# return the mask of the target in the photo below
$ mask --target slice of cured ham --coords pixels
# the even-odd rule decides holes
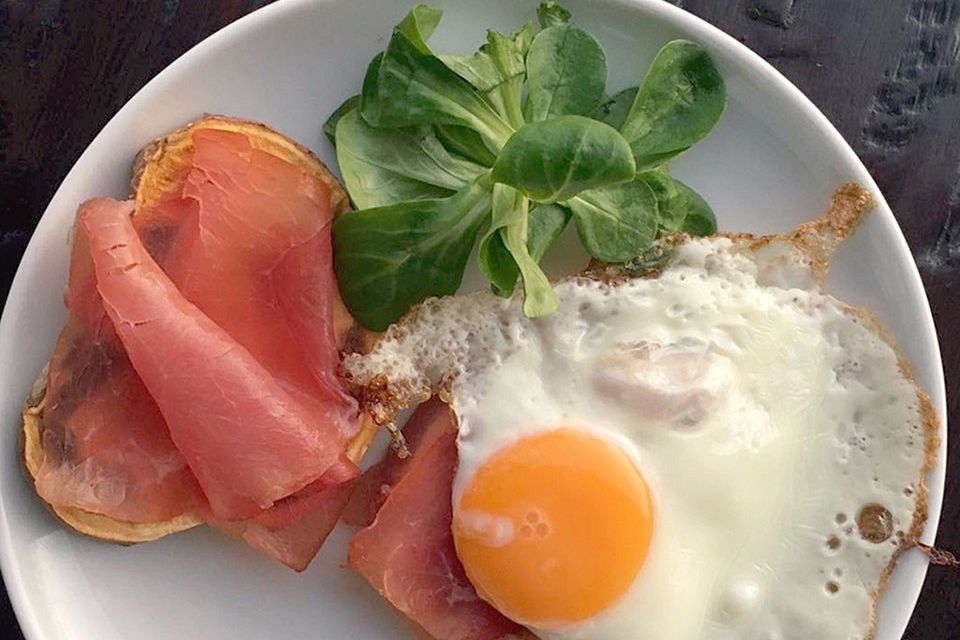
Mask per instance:
[[[344,458],[315,482],[293,495],[278,502],[271,508],[250,519],[238,522],[226,522],[214,521],[210,522],[225,532],[240,538],[249,544],[297,571],[303,571],[316,554],[339,519],[341,513],[353,490],[358,471],[356,467],[350,460]]]
[[[290,394],[251,353],[182,295],[145,249],[131,223],[127,204],[96,200],[81,212],[78,221],[90,244],[101,298],[131,362],[165,419],[173,441],[188,462],[217,517],[232,520],[253,516],[313,482],[340,460],[341,439],[325,431],[310,410]]]
[[[186,299],[198,307],[255,357],[289,394],[311,410],[323,426],[328,442],[338,442],[341,449],[359,426],[356,402],[347,394],[334,373],[340,361],[334,324],[341,310],[333,271],[330,226],[333,217],[329,187],[313,174],[252,146],[246,135],[220,130],[199,130],[193,133],[192,169],[184,176],[181,188],[138,212],[133,221],[145,243]],[[305,488],[306,496],[291,497],[278,506],[285,524],[280,527],[277,514],[260,513],[248,523],[227,523],[218,517],[214,525],[233,533],[299,571],[308,564],[335,523],[350,491],[331,484],[331,478],[352,478],[358,471],[348,460],[335,472]]]
[[[83,234],[74,235],[69,282],[65,299],[69,316],[49,365],[44,413],[40,435],[45,457],[34,481],[39,495],[50,504],[75,507],[127,522],[161,522],[199,509],[206,501],[186,461],[171,441],[162,416],[133,369],[97,294],[94,269],[89,247]],[[121,206],[105,202],[103,207]]]
[[[358,480],[348,503],[341,517],[345,523],[354,526],[369,526],[395,485],[403,478],[423,442],[432,443],[440,435],[451,429],[451,420],[448,406],[435,396],[418,407],[403,427],[403,433],[410,456],[401,458],[389,450],[382,460],[367,469]]]
[[[330,224],[333,215],[329,203],[329,189],[320,180],[292,164],[253,147],[245,135],[226,131],[200,130],[194,133],[193,165],[180,190],[138,212],[134,222],[142,236],[162,238],[163,255],[157,260],[181,293],[242,346],[291,393],[336,426],[344,439],[357,431],[356,406],[332,375],[340,361],[332,322],[336,291],[330,246]]]
[[[358,532],[351,541],[348,561],[350,566],[366,579],[381,595],[425,633],[437,640],[495,640],[511,637],[530,637],[525,629],[504,617],[478,597],[456,555],[451,528],[452,512],[451,501],[452,481],[457,463],[456,430],[448,412],[438,411],[434,404],[421,409],[430,412],[432,419],[423,422],[423,437],[409,462],[404,465],[402,476],[389,492],[372,525]]]

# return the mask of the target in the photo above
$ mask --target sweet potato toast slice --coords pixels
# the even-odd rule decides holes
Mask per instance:
[[[349,209],[349,198],[337,179],[321,161],[305,147],[263,124],[224,116],[208,115],[150,143],[139,153],[133,164],[130,197],[137,203],[134,213],[152,204],[182,183],[190,169],[193,153],[193,134],[199,130],[214,130],[240,133],[246,136],[254,148],[268,153],[308,172],[329,188],[331,212],[338,215]],[[129,544],[150,541],[202,524],[202,519],[187,513],[162,522],[127,522],[75,507],[47,504],[53,513],[69,527],[82,534],[121,544]],[[38,378],[23,407],[20,443],[22,463],[28,479],[35,481],[45,455],[42,443],[41,426],[45,405],[47,370],[46,366]],[[336,338],[341,349],[351,351],[366,340],[364,332],[354,321],[338,298],[334,306],[334,323]],[[360,429],[347,446],[347,456],[355,462],[363,456],[378,428],[372,419],[365,415]]]

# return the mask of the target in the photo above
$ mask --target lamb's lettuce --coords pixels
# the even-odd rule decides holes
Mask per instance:
[[[705,136],[718,120],[725,106],[724,83],[708,54],[694,42],[669,42],[656,57],[641,84],[605,99],[607,61],[601,45],[556,2],[543,2],[538,9],[539,33],[529,22],[510,36],[491,31],[478,51],[468,55],[437,54],[427,42],[440,23],[440,10],[419,4],[398,24],[385,48],[369,64],[360,91],[332,114],[323,129],[336,147],[341,174],[358,211],[342,215],[334,225],[335,266],[342,297],[354,316],[367,327],[382,330],[421,299],[455,292],[479,235],[478,264],[496,293],[508,297],[522,280],[527,316],[549,314],[557,305],[549,280],[537,264],[572,218],[582,244],[595,259],[622,263],[642,254],[661,233],[713,233],[716,223],[709,205],[692,189],[669,174],[665,163]]]

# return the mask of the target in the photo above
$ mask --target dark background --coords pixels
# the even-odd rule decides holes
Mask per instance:
[[[948,389],[956,389],[960,376],[960,336],[956,330],[960,307],[960,0],[671,0],[728,32],[768,59],[823,110],[865,162],[892,206],[918,263],[933,309],[941,342]],[[104,124],[138,89],[176,57],[209,34],[269,1],[253,0],[0,0],[0,295],[4,297],[33,228],[66,172]],[[906,639],[960,638],[960,583],[956,569],[932,567]],[[952,526],[960,515],[960,438],[951,439],[947,490],[938,545],[960,550],[960,528]],[[0,590],[0,638],[20,638],[11,608]],[[948,395],[950,422],[960,421],[960,395]]]

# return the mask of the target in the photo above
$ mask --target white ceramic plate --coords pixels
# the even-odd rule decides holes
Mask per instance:
[[[410,5],[396,0],[282,0],[231,25],[184,55],[137,94],[108,124],[81,157],[52,200],[31,241],[9,295],[0,326],[0,426],[0,553],[3,575],[28,640],[218,639],[403,638],[406,630],[364,582],[341,567],[349,531],[338,529],[306,573],[297,575],[235,541],[202,528],[129,549],[70,534],[42,507],[21,475],[17,461],[18,410],[32,382],[51,351],[65,315],[61,300],[68,267],[67,237],[78,202],[96,195],[125,196],[131,160],[142,144],[209,111],[264,121],[311,147],[332,166],[334,156],[320,129],[325,118],[347,96],[357,92],[364,68]],[[820,112],[782,76],[738,42],[696,18],[660,0],[568,0],[576,18],[602,41],[610,61],[610,88],[636,84],[658,48],[672,37],[687,37],[703,43],[715,57],[727,82],[730,108],[712,134],[674,165],[676,173],[695,187],[714,206],[722,229],[778,233],[821,213],[834,187],[850,179],[877,189],[861,162]],[[942,416],[946,412],[941,361],[928,303],[908,247],[887,205],[878,194],[879,208],[840,252],[828,283],[830,290],[845,300],[875,309],[899,340]],[[508,31],[533,17],[537,0],[442,1],[447,13],[433,41],[440,51],[470,51],[482,40],[486,26]],[[907,554],[899,564],[880,607],[880,639],[900,638],[922,586],[926,568],[919,554]],[[933,541],[941,503],[945,465],[942,459],[930,478],[930,520],[923,540]]]

